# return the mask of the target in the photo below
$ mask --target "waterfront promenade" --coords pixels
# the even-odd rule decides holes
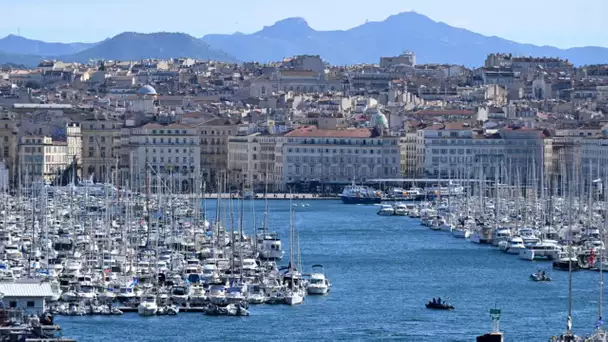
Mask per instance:
[[[269,193],[266,197],[270,200],[298,199],[303,200],[335,200],[339,199],[339,196],[330,196],[318,194],[302,193]],[[205,194],[205,198],[210,199],[217,199],[219,195],[222,199],[227,199],[232,195],[229,193],[220,193],[222,194],[214,193],[209,194]],[[255,199],[263,200],[265,198],[264,194],[255,194]],[[234,198],[241,198],[237,194]],[[232,196],[235,196],[233,193]]]

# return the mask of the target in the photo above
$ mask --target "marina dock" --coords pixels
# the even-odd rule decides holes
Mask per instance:
[[[193,307],[187,306],[189,307],[180,307],[179,310],[180,313],[204,313],[206,309],[206,307]],[[139,308],[135,307],[129,307],[121,306],[123,307],[118,307],[119,310],[125,313],[137,313]]]

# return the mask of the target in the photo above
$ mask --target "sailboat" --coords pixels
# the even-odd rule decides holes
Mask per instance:
[[[566,323],[566,332],[558,337],[553,339],[553,341],[558,342],[576,342],[583,341],[580,337],[574,334],[572,330],[572,265],[571,261],[568,265],[568,311]],[[568,214],[568,227],[569,231],[568,246],[568,255],[572,255],[572,211],[573,205],[572,201],[573,191],[573,179],[570,182],[570,190],[568,194],[569,199]]]
[[[602,317],[603,305],[603,257],[603,249],[599,249],[599,264],[600,282],[599,280],[600,287],[599,291],[598,314],[598,320],[596,324],[596,328],[592,334],[587,338],[588,341],[593,342],[604,342],[608,341],[608,336],[607,332],[603,328],[603,321]],[[606,229],[608,224],[608,220],[604,219],[604,226],[602,230],[600,230],[600,239],[603,243],[603,233]],[[607,213],[606,209],[608,209],[608,201],[604,200],[604,212]],[[590,258],[594,258],[596,257],[592,254]]]
[[[295,259],[294,258],[294,246],[296,242],[295,235],[294,218],[294,214],[293,207],[290,202],[290,257],[288,273],[284,276],[289,280],[289,286],[285,294],[285,303],[289,305],[295,305],[302,304],[304,300],[304,292],[300,288],[300,283],[296,284],[297,279],[301,281],[301,275],[294,266]]]

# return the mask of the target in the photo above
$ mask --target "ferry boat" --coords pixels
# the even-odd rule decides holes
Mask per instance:
[[[344,188],[340,196],[341,199],[344,204],[374,204],[381,203],[382,197],[381,192],[377,191],[372,188],[365,186],[359,186],[352,184]]]
[[[424,190],[417,188],[413,187],[408,190],[405,190],[401,188],[394,188],[386,194],[386,197],[382,200],[389,201],[416,201],[424,199],[425,195]]]
[[[455,183],[451,183],[447,186],[436,186],[425,188],[427,197],[431,198],[438,197],[461,196],[465,194],[465,190],[463,186]]]

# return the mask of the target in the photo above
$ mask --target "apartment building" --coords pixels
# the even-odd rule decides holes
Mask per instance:
[[[423,174],[428,177],[446,176],[467,178],[472,177],[476,174],[495,175],[496,167],[504,163],[504,144],[498,134],[485,134],[472,130],[470,126],[459,123],[449,123],[430,126],[417,132],[418,138],[418,149],[424,153],[422,168]]]
[[[68,162],[76,161],[77,165],[82,165],[82,135],[80,123],[76,122],[69,122],[66,127],[67,149],[68,149],[67,154]]]
[[[5,166],[8,171],[9,175],[10,184],[17,184],[17,178],[18,170],[17,172],[18,158],[18,135],[19,131],[15,113],[9,112],[4,112],[0,114],[0,160],[4,161]]]
[[[355,179],[359,181],[382,178],[398,178],[401,174],[401,153],[399,145],[399,137],[389,136],[383,136],[376,130],[364,128],[333,130],[320,129],[315,126],[303,126],[285,134],[283,149],[284,162],[283,173],[283,181],[287,186],[294,187],[310,184],[325,187],[332,186],[336,187],[351,183]]]
[[[20,162],[19,169],[21,182],[39,182],[52,183],[68,165],[67,152],[67,142],[55,141],[49,136],[38,136],[32,135],[22,137],[19,146],[19,158]]]
[[[203,178],[207,185],[207,189],[215,189],[218,182],[227,171],[228,149],[228,141],[229,137],[237,135],[238,123],[226,118],[216,118],[204,122],[195,127],[200,135],[200,155],[201,167]]]
[[[107,182],[115,180],[111,171],[115,170],[120,147],[120,135],[123,122],[102,118],[88,118],[81,122],[80,126],[82,138],[82,177],[87,180],[92,176],[97,182]]]
[[[566,171],[572,172],[576,170],[582,181],[585,182],[599,178],[605,179],[606,175],[606,165],[608,165],[608,131],[603,130],[599,127],[584,127],[584,128],[568,130],[557,130],[551,140],[551,149],[552,155],[550,159],[546,156],[549,172],[554,175],[558,175],[565,174]]]
[[[149,123],[141,127],[127,128],[122,129],[121,148],[121,178],[129,184],[132,189],[145,192],[148,185],[152,192],[186,193],[194,190],[199,191],[201,186],[200,169],[200,138],[196,129],[190,126],[179,124],[173,124],[163,125],[155,123]]]
[[[417,150],[417,146],[418,136],[416,131],[406,132],[405,137],[400,137],[401,164],[401,173],[404,177],[408,178],[417,176],[419,172],[420,156]]]
[[[424,153],[423,164],[423,173],[428,176],[475,177],[481,177],[492,178],[497,175],[513,177],[518,174],[522,181],[533,177],[539,179],[544,169],[545,147],[543,131],[523,128],[503,128],[491,130],[474,130],[468,125],[461,123],[447,123],[445,124],[438,124],[418,131],[419,143],[418,149]]]
[[[274,192],[283,190],[283,150],[284,136],[255,133],[250,135],[229,137],[228,142],[228,171],[230,184],[234,187],[245,188],[253,187],[262,192],[267,183],[268,191]]]

